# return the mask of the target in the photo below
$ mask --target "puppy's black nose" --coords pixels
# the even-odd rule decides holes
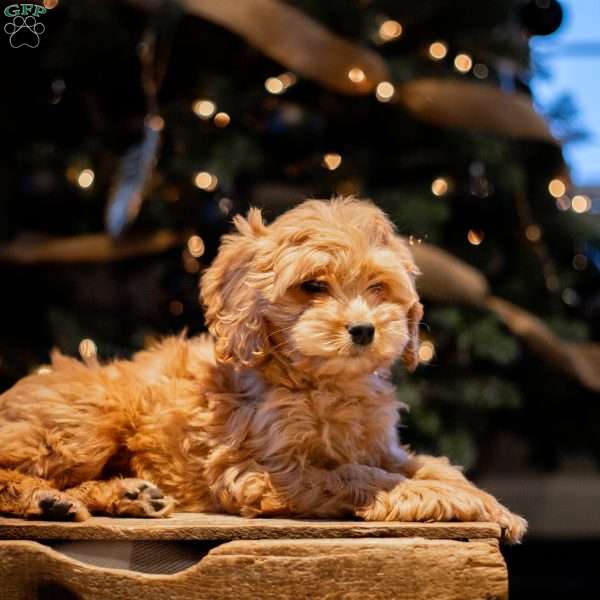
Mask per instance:
[[[363,322],[356,322],[346,325],[354,343],[360,345],[369,345],[373,340],[375,328],[371,323]]]

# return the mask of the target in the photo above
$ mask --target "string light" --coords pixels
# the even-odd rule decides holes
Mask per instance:
[[[222,128],[227,127],[229,124],[231,120],[229,115],[225,112],[218,112],[214,117],[214,122],[217,127]]]
[[[578,271],[582,271],[586,269],[587,267],[588,260],[586,256],[582,254],[576,254],[573,259],[573,268]]]
[[[585,195],[575,195],[571,201],[571,209],[575,212],[580,214],[589,211],[591,207],[591,200],[589,196]]]
[[[379,35],[382,40],[386,42],[399,38],[402,34],[403,30],[402,25],[398,21],[394,20],[386,20],[380,25],[379,30]]]
[[[535,224],[531,224],[526,227],[525,232],[525,237],[531,242],[538,242],[541,238],[541,230],[539,226]]]
[[[89,359],[94,358],[97,354],[97,347],[95,343],[92,339],[87,338],[81,340],[78,348],[80,356],[84,359]]]
[[[323,156],[322,165],[327,169],[331,171],[335,170],[341,165],[342,161],[342,156],[337,153],[328,153]]]
[[[217,188],[218,182],[218,178],[214,175],[205,171],[201,171],[196,174],[194,178],[194,182],[195,186],[206,191],[212,191]]]
[[[366,76],[363,70],[357,67],[354,67],[349,70],[347,74],[348,79],[354,83],[357,84],[364,82],[366,78]]]
[[[423,341],[420,345],[418,352],[419,361],[422,363],[428,363],[434,358],[435,354],[435,347],[433,343],[429,341]]]
[[[376,98],[381,102],[389,102],[393,97],[395,92],[395,88],[390,82],[386,81],[381,81],[376,87]]]
[[[286,72],[284,73],[279,75],[278,78],[282,83],[285,89],[286,89],[293,85],[297,82],[297,78],[294,73],[290,72]]]
[[[145,123],[148,127],[154,131],[160,131],[164,128],[165,122],[163,118],[158,115],[151,115],[145,119]]]
[[[571,207],[571,200],[568,196],[564,195],[556,199],[556,206],[559,210],[563,212],[569,210]]]
[[[216,110],[216,104],[209,100],[203,99],[194,101],[192,108],[194,113],[200,118],[204,120],[208,120],[212,117]]]
[[[55,8],[59,4],[59,0],[44,0],[43,4],[46,9],[51,10]]]
[[[571,288],[566,288],[562,291],[561,297],[564,303],[570,306],[576,305],[579,301],[579,297],[576,291]]]
[[[431,187],[432,193],[436,196],[442,196],[446,194],[449,189],[449,184],[447,179],[441,177],[436,179],[432,182]]]
[[[222,213],[226,215],[230,212],[233,207],[233,203],[232,200],[226,197],[224,197],[219,200],[218,205],[219,209]]]
[[[176,316],[180,316],[183,313],[184,307],[181,301],[174,300],[170,302],[169,307],[169,311],[172,315]]]
[[[269,93],[277,95],[282,93],[284,90],[284,84],[279,78],[275,77],[269,77],[265,82],[265,88]]]
[[[566,191],[566,186],[563,180],[555,178],[549,182],[548,186],[548,190],[551,195],[555,198],[559,198],[565,195]]]
[[[94,171],[88,168],[82,170],[79,174],[77,178],[77,183],[81,188],[85,189],[89,188],[93,184],[95,177]]]
[[[197,235],[193,235],[188,239],[187,246],[188,251],[192,257],[198,258],[203,255],[205,250],[205,246],[203,241],[201,237]]]
[[[441,60],[446,57],[448,51],[448,47],[446,43],[442,41],[435,41],[430,45],[428,50],[430,58],[437,61]]]
[[[49,103],[54,105],[58,104],[61,100],[66,88],[65,80],[58,78],[52,81],[51,86],[52,95],[49,99]]]
[[[487,66],[485,64],[481,63],[476,63],[473,68],[473,73],[475,77],[479,79],[483,79],[487,78],[489,74],[489,70]]]
[[[470,56],[465,53],[461,53],[456,56],[454,60],[454,66],[456,70],[463,74],[468,72],[472,69],[473,62]]]
[[[66,88],[66,85],[64,80],[59,78],[52,80],[51,87],[52,91],[55,95],[59,96],[63,94]]]
[[[467,234],[467,239],[470,244],[476,246],[480,245],[483,241],[485,236],[484,232],[481,230],[476,230],[470,229]]]
[[[285,91],[291,86],[295,84],[297,80],[297,78],[293,73],[289,72],[285,72],[276,77],[269,77],[265,82],[265,89],[270,93],[276,95],[282,94]]]

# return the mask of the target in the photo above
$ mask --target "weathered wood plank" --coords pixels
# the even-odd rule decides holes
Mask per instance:
[[[177,513],[166,519],[143,519],[94,517],[84,522],[70,523],[43,521],[28,521],[20,519],[0,518],[0,539],[17,539],[24,540],[47,539],[86,540],[228,540],[266,539],[397,537],[420,537],[430,539],[466,539],[499,538],[500,528],[494,523],[417,523],[276,519],[248,519],[227,515],[192,513]]]
[[[506,599],[508,587],[506,568],[495,539],[481,539],[468,542],[417,538],[383,539],[242,540],[226,543],[214,549],[194,567],[173,575],[150,575],[115,569],[103,569],[78,562],[35,542],[21,541],[0,541],[0,577],[3,582],[2,600],[35,600],[37,582],[62,583],[83,600],[95,600],[99,598],[117,598],[121,600],[159,599],[240,600],[260,598],[264,600],[318,598],[426,600],[457,600]]]

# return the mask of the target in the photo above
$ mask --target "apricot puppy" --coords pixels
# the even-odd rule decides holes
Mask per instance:
[[[338,199],[329,202],[309,200],[265,226],[259,210],[251,209],[247,218],[235,217],[236,233],[224,237],[217,259],[202,277],[202,296],[211,336],[169,338],[127,361],[87,365],[54,353],[50,372],[27,376],[0,397],[0,512],[30,518],[83,520],[91,513],[154,517],[166,516],[173,510],[226,512],[248,516],[290,515],[320,517],[354,516],[370,520],[435,521],[497,521],[509,541],[520,541],[527,523],[465,479],[460,470],[445,459],[410,454],[400,445],[397,433],[399,403],[387,376],[389,366],[400,358],[410,371],[417,365],[418,327],[423,314],[415,286],[416,269],[409,250],[382,211],[366,201]]]

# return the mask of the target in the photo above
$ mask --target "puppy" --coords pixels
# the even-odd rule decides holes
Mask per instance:
[[[409,250],[382,211],[368,202],[349,199],[308,200],[266,226],[258,209],[233,219],[238,232],[224,237],[217,258],[202,278],[202,297],[210,334],[194,338],[172,337],[126,361],[86,364],[54,353],[50,371],[27,376],[0,397],[0,512],[26,518],[84,520],[92,513],[162,518],[173,510],[225,512],[249,517],[283,515],[322,517],[352,516],[370,520],[431,521],[491,521],[500,524],[507,541],[520,541],[527,523],[466,480],[460,470],[445,459],[411,454],[400,445],[397,435],[399,403],[387,376],[389,366],[400,358],[410,371],[417,366],[418,328],[423,313],[414,283],[417,272]]]

